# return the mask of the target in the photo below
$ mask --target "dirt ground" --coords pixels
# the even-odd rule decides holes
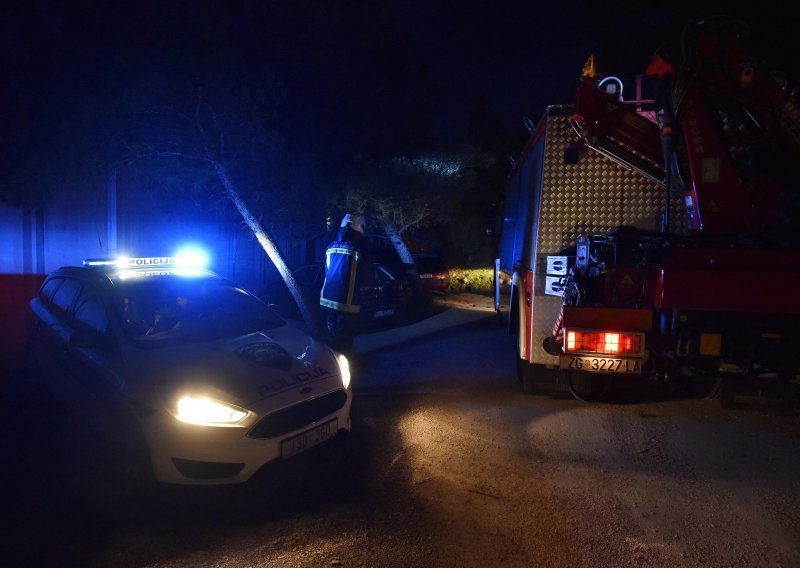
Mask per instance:
[[[513,341],[492,318],[474,324],[354,359],[354,428],[350,436],[267,468],[246,485],[214,488],[159,487],[147,494],[127,494],[105,475],[103,452],[77,419],[53,401],[28,399],[9,390],[3,398],[3,452],[6,457],[2,516],[4,564],[14,566],[294,567],[679,566],[800,566],[800,417],[758,401],[734,410],[721,409],[718,400],[696,400],[671,390],[624,402],[588,404],[557,393],[522,395],[514,374]],[[41,417],[20,428],[19,415]]]
[[[775,431],[757,417],[721,414],[712,401],[677,401],[621,407],[584,406],[570,401],[497,397],[496,405],[487,405],[485,392],[479,405],[471,395],[434,402],[404,417],[399,427],[409,452],[414,490],[441,518],[450,519],[445,544],[437,553],[436,565],[673,566],[800,565],[800,490],[797,435]]]
[[[721,409],[718,400],[696,400],[671,390],[635,402],[590,405],[556,394],[522,396],[508,376],[512,373],[493,357],[508,348],[507,339],[486,329],[461,333],[440,342],[441,352],[459,354],[445,362],[420,347],[400,354],[386,353],[372,361],[372,368],[391,368],[393,376],[378,384],[405,382],[414,400],[396,421],[415,496],[445,524],[444,536],[433,553],[431,565],[674,566],[800,566],[800,417],[772,406],[770,401],[757,401],[736,410]],[[458,381],[448,377],[458,367]]]

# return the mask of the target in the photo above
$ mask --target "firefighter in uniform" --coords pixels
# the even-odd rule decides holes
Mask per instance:
[[[349,351],[353,342],[360,310],[360,289],[363,279],[364,254],[363,247],[365,224],[363,216],[356,214],[346,214],[336,238],[326,249],[326,270],[325,279],[320,295],[320,305],[324,310],[329,341],[332,347],[338,351]]]

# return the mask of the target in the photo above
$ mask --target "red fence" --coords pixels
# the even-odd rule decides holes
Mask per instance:
[[[0,274],[0,367],[0,372],[13,370],[21,364],[26,328],[28,303],[31,298],[35,296],[44,279],[43,275]]]

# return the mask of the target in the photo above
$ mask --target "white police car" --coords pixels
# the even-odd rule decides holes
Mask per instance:
[[[150,474],[162,482],[189,484],[243,483],[270,460],[290,457],[350,429],[351,385],[347,359],[283,321],[256,297],[215,274],[172,257],[84,261],[84,267],[64,267],[49,275],[30,305],[32,324],[27,346],[32,361],[54,391],[73,405],[105,437],[115,462],[131,475]]]

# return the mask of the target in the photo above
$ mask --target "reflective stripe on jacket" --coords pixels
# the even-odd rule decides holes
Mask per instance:
[[[360,253],[357,246],[352,242],[338,240],[330,244],[326,251],[326,275],[320,295],[320,305],[326,308],[351,313],[360,313],[360,301],[358,293],[358,283],[357,278],[359,257]]]

